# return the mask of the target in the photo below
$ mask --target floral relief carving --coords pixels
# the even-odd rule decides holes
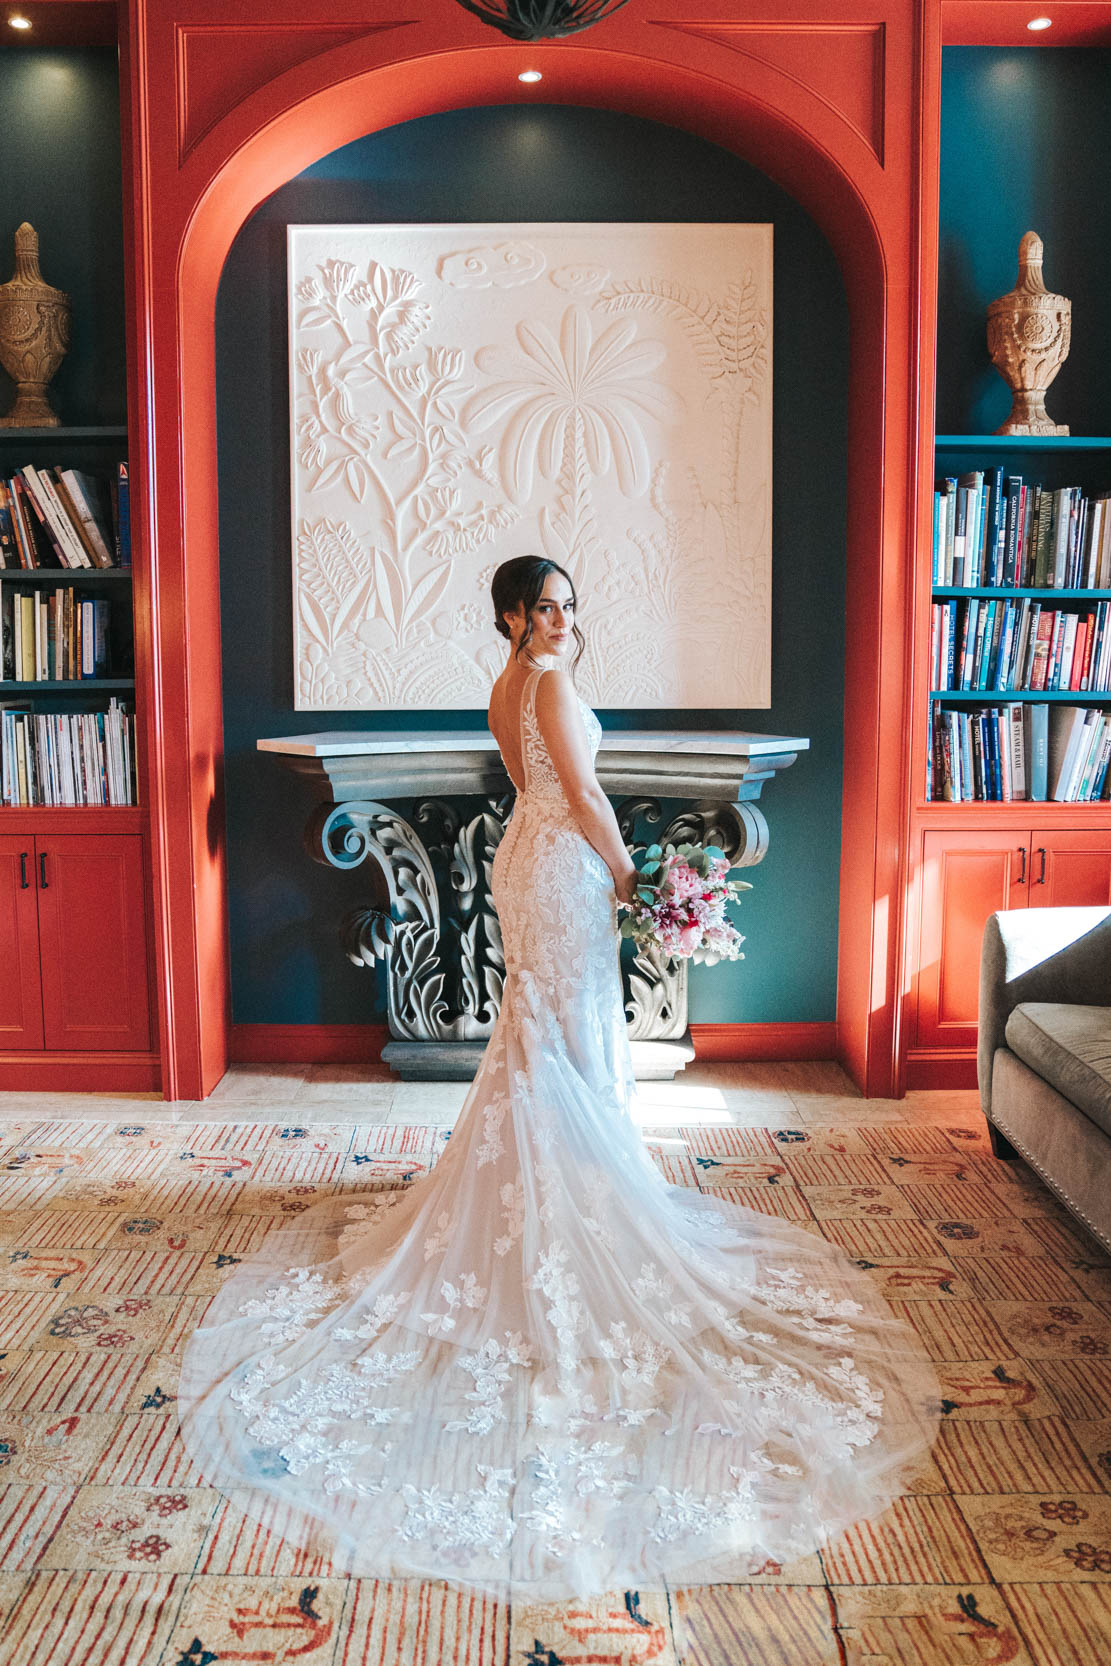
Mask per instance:
[[[578,679],[591,705],[759,707],[770,699],[770,227],[741,225],[468,227],[475,240],[464,244],[456,227],[291,227],[289,240],[296,705],[300,709],[471,709],[484,706],[503,654],[489,611],[488,578],[499,560],[536,549],[567,567],[582,595],[586,648]],[[628,631],[630,597],[636,597],[637,632]]]

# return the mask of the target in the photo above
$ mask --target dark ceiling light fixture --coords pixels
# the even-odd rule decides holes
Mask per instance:
[[[628,0],[457,0],[460,5],[484,22],[518,42],[563,37],[586,29],[617,11],[626,4]]]

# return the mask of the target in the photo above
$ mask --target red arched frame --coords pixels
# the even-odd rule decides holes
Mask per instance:
[[[916,208],[920,188],[918,63],[911,7],[894,7],[891,21],[866,27],[878,36],[878,126],[865,134],[799,61],[797,33],[839,39],[836,7],[817,0],[810,23],[786,22],[770,44],[746,37],[743,51],[679,28],[619,17],[606,27],[613,46],[582,38],[526,51],[489,33],[479,46],[467,15],[446,0],[396,8],[413,23],[341,43],[248,90],[188,148],[189,112],[181,74],[183,29],[160,0],[133,0],[125,68],[131,84],[130,163],[134,195],[131,331],[135,452],[144,542],[154,556],[136,573],[137,671],[145,716],[163,1075],[167,1097],[202,1097],[217,1083],[227,1064],[229,1003],[223,819],[214,317],[220,272],[239,227],[271,192],[319,157],[367,132],[447,109],[528,99],[515,74],[527,61],[544,70],[544,100],[615,109],[679,126],[736,152],[780,182],[815,219],[835,251],[845,280],[851,321],[848,609],[838,1031],[842,1059],[866,1092],[900,1092],[899,979],[906,856],[906,731],[912,488],[919,455]],[[178,76],[178,125],[151,118],[173,72]]]

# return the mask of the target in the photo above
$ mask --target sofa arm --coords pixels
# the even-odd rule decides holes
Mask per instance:
[[[1111,907],[1030,908],[993,912],[986,924],[982,942],[979,993],[978,1036],[978,1081],[982,1109],[990,1117],[992,1068],[996,1050],[1005,1044],[1005,1029],[1011,1012],[1018,1004],[1031,1001],[1101,1005],[1111,1003]]]

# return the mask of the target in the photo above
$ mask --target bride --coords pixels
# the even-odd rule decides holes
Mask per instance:
[[[937,1429],[937,1380],[916,1336],[894,1319],[865,1273],[816,1233],[665,1180],[631,1118],[634,1087],[618,964],[617,901],[631,898],[634,868],[593,766],[602,726],[574,690],[568,656],[581,641],[572,581],[555,563],[529,555],[501,564],[492,579],[496,627],[512,648],[492,693],[488,720],[518,797],[492,864],[492,895],[501,926],[507,976],[495,1028],[442,1157],[407,1188],[351,1190],[313,1205],[234,1270],[186,1346],[179,1393],[183,1438],[203,1477],[285,1541],[329,1556],[337,1574],[442,1580],[497,1596],[560,1597],[733,1580],[810,1552],[853,1521],[876,1514],[907,1485]]]

